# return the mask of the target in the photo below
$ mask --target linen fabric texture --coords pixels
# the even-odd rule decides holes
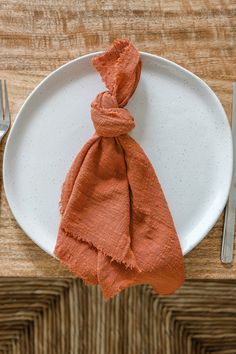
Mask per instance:
[[[141,62],[139,53],[129,40],[116,40],[105,53],[93,59],[93,64],[107,87],[107,91],[99,93],[91,105],[91,116],[95,129],[95,133],[84,146],[75,159],[66,177],[62,190],[60,206],[61,218],[55,250],[55,254],[63,264],[67,265],[72,272],[89,284],[100,284],[104,297],[108,299],[127,287],[144,283],[150,284],[155,291],[164,295],[171,293],[181,286],[184,280],[184,268],[183,257],[178,237],[168,205],[155,172],[148,158],[140,146],[128,133],[135,125],[134,119],[125,106],[134,92],[139,82],[141,70]]]

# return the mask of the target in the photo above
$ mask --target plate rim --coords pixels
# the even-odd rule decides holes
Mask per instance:
[[[139,51],[142,57],[147,57],[159,60],[159,62],[172,66],[188,75],[196,80],[207,89],[208,93],[214,98],[215,102],[219,107],[228,127],[229,135],[230,154],[227,158],[231,161],[230,166],[230,170],[228,173],[228,179],[224,194],[221,199],[222,201],[222,206],[215,212],[215,216],[205,229],[205,230],[198,238],[193,240],[184,250],[182,248],[183,255],[185,256],[197,246],[206,236],[214,226],[223,211],[227,201],[232,181],[233,171],[233,141],[231,127],[227,115],[221,102],[215,93],[205,81],[191,71],[172,61],[163,57],[147,52]],[[35,88],[30,93],[25,100],[18,111],[12,124],[7,139],[4,150],[3,157],[2,172],[4,192],[10,209],[15,219],[22,230],[34,243],[47,253],[55,258],[55,255],[45,246],[41,244],[28,232],[27,233],[22,223],[18,219],[15,212],[14,203],[10,201],[7,184],[6,162],[7,158],[7,152],[11,143],[11,137],[23,110],[37,90],[48,80],[62,70],[76,62],[104,53],[104,51],[96,51],[80,56],[65,63],[51,72],[37,84]]]

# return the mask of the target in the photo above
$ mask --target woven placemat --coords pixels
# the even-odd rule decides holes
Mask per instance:
[[[236,353],[236,281],[187,281],[183,287],[173,295],[166,297],[158,296],[147,286],[138,286],[127,290],[108,302],[104,302],[100,290],[96,287],[87,287],[79,280],[74,279],[24,278],[0,278],[0,354],[124,354],[166,354],[219,353],[223,354]]]

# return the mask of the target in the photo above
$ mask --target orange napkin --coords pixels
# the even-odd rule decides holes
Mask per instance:
[[[96,69],[100,74],[108,90],[99,94],[91,105],[91,115],[96,132],[85,145],[75,159],[67,175],[62,189],[61,202],[61,219],[55,251],[55,255],[74,273],[90,284],[100,284],[105,298],[109,298],[123,289],[136,284],[149,283],[153,289],[161,294],[169,294],[182,285],[184,278],[183,258],[178,238],[168,206],[153,167],[139,144],[127,134],[135,125],[134,120],[129,111],[123,108],[134,92],[139,81],[141,69],[140,55],[133,45],[127,40],[116,40],[108,51],[92,60]]]

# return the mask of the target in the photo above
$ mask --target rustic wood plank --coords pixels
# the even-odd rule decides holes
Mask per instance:
[[[29,93],[48,73],[69,60],[86,53],[106,48],[114,38],[126,37],[132,40],[139,50],[146,51],[165,57],[176,62],[197,74],[209,84],[219,97],[229,117],[231,110],[232,81],[236,81],[236,1],[218,0],[161,0],[157,1],[145,0],[96,1],[90,0],[70,0],[66,2],[62,0],[2,0],[0,4],[0,77],[8,79],[11,108],[13,119]],[[2,176],[0,182],[0,276],[69,276],[68,272],[30,241],[18,226],[8,207],[2,187]],[[236,278],[236,259],[231,267],[222,266],[219,259],[223,223],[222,216],[206,239],[186,257],[186,272],[188,278]],[[1,162],[4,147],[4,142],[0,147],[0,160]]]

